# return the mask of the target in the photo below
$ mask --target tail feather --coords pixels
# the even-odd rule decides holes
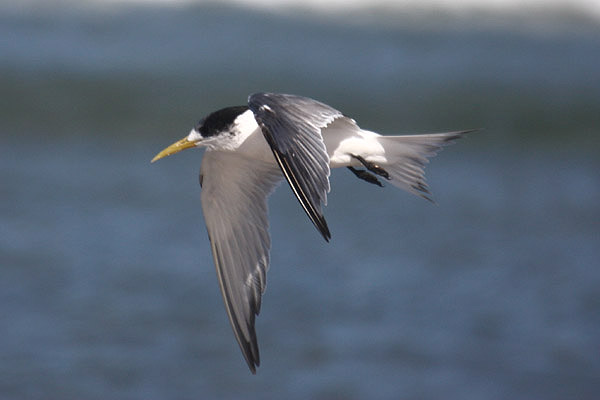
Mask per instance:
[[[381,136],[377,138],[385,150],[385,157],[387,160],[384,167],[391,177],[390,183],[400,188],[433,202],[432,198],[425,179],[425,173],[424,169],[430,158],[436,155],[443,147],[452,143],[466,134],[475,130],[465,130],[452,132],[428,134],[395,136]]]

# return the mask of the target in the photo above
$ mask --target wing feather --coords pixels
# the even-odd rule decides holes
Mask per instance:
[[[266,274],[269,262],[270,237],[268,232],[267,199],[269,195],[281,179],[281,173],[274,165],[241,157],[232,152],[218,151],[207,151],[203,158],[201,172],[203,179],[201,196],[202,206],[220,287],[228,316],[236,338],[250,370],[254,373],[260,363],[260,359],[255,328],[255,316],[259,314],[261,303],[261,298],[266,286]]]
[[[331,235],[322,211],[322,206],[327,204],[327,194],[330,190],[329,179],[330,172],[329,165],[329,157],[322,137],[321,130],[337,119],[343,117],[342,113],[327,105],[309,98],[294,95],[265,93],[257,93],[249,96],[248,103],[260,127],[265,138],[272,150],[276,160],[292,190],[312,222],[326,240],[330,239]]]

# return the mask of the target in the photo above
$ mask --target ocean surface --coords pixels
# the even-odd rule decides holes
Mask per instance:
[[[0,399],[597,399],[600,388],[600,18],[586,7],[555,7],[545,12],[516,5],[508,10],[475,8],[457,13],[447,8],[358,7],[351,10],[257,7],[181,2],[25,2],[0,2]],[[262,362],[255,377],[249,372],[233,336],[220,295],[199,201],[198,170],[203,152],[190,150],[150,165],[150,160],[160,149],[182,137],[203,115],[222,107],[244,103],[248,94],[257,91],[289,92],[317,98],[353,117],[363,127],[386,135],[481,128],[431,160],[426,172],[436,205],[389,186],[380,188],[358,180],[347,170],[334,170],[326,215],[333,237],[329,244],[324,242],[284,183],[270,199],[272,247],[268,286],[256,325]]]

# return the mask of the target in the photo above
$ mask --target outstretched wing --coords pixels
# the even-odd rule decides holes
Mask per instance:
[[[201,201],[220,287],[228,315],[237,340],[250,369],[254,373],[260,362],[257,340],[254,324],[261,307],[261,298],[266,286],[266,274],[269,264],[270,235],[268,231],[267,198],[281,179],[281,173],[274,165],[240,157],[232,152],[208,151],[204,154],[201,170]]]
[[[327,105],[306,97],[285,94],[257,93],[249,96],[248,103],[282,171],[294,193],[307,214],[315,226],[327,241],[332,237],[322,212],[322,205],[327,203],[327,193],[330,189],[329,180],[330,171],[329,166],[329,159],[322,135],[321,130],[338,118],[343,117],[342,113]]]

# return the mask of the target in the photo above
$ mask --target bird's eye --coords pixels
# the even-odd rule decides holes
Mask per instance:
[[[200,132],[202,127],[204,123],[204,120],[200,120],[194,127],[194,130],[198,132]]]

